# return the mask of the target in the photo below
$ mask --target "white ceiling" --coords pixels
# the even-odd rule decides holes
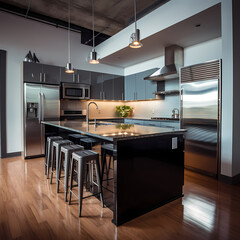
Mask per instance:
[[[174,25],[149,37],[142,40],[143,47],[139,49],[131,49],[129,46],[115,53],[101,59],[101,63],[121,67],[126,67],[142,62],[164,55],[164,48],[169,45],[176,44],[184,48],[206,41],[216,38],[221,37],[221,6],[222,5],[218,4],[185,20]],[[202,25],[199,27],[194,27],[198,24]],[[130,36],[126,36],[127,38]]]

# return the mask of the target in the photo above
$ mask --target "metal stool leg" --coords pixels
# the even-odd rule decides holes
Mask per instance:
[[[53,173],[54,169],[54,164],[56,160],[55,161],[56,157],[56,153],[57,155],[56,151],[56,147],[54,145],[52,148],[52,152],[51,167],[51,173],[50,184],[52,184]]]
[[[72,193],[71,190],[72,192],[73,180],[74,166],[74,160],[72,156],[71,161],[71,168],[70,172],[71,170],[70,177],[70,184],[69,199],[69,206],[71,203],[71,197]]]
[[[79,161],[78,164],[78,180],[79,196],[79,217],[81,217],[82,206],[83,190],[84,178],[83,173],[84,165],[83,161]]]
[[[68,187],[69,173],[69,158],[68,154],[66,155],[65,156],[65,202],[67,202]]]
[[[60,151],[59,162],[57,159],[56,163],[56,167],[58,164],[58,174],[56,170],[57,187],[57,193],[59,193],[59,181],[61,177],[62,166],[63,158],[64,156],[64,159],[65,157],[65,153],[64,155],[63,157],[63,155],[62,151],[61,153]]]
[[[99,157],[97,157],[96,164],[96,172],[98,184],[98,190],[100,193],[100,198],[102,205],[103,208],[104,206],[103,196],[102,187],[102,182],[100,172]]]

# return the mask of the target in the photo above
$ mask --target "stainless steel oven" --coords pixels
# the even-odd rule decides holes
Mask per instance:
[[[90,99],[90,85],[86,84],[78,84],[66,83],[62,83],[62,98],[65,99]]]

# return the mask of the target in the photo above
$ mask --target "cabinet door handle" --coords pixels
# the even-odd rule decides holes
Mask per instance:
[[[44,72],[43,77],[43,81],[46,82],[46,74]]]
[[[75,74],[73,74],[73,84],[75,81]]]
[[[42,73],[40,73],[40,82],[42,82]]]
[[[80,81],[80,77],[78,73],[78,84]]]
[[[103,99],[105,99],[105,92],[103,92]]]
[[[102,98],[101,95],[101,90],[100,93],[100,100]]]

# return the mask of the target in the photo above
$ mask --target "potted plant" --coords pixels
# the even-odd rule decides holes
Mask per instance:
[[[118,113],[120,117],[126,117],[130,115],[132,111],[133,108],[129,106],[125,105],[119,105],[121,106],[116,106],[116,110]]]

